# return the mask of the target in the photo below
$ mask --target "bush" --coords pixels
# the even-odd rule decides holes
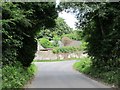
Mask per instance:
[[[107,71],[103,69],[94,68],[92,65],[92,60],[89,58],[82,58],[81,57],[80,62],[76,62],[74,65],[74,68],[79,71],[86,74],[90,75],[90,76],[95,78],[102,79],[100,80],[110,84],[115,84],[113,85],[119,86],[119,79],[120,81],[119,76],[118,69],[114,68],[116,69],[111,68],[111,70]]]
[[[58,41],[60,40],[60,37],[56,36],[54,36],[53,39],[54,42],[51,44],[55,47],[58,47],[59,45]]]
[[[26,83],[27,85],[27,83],[33,76],[36,70],[36,68],[34,64],[33,64],[28,68],[23,68],[23,66],[19,63],[17,61],[16,65],[12,66],[14,65],[8,65],[7,67],[7,65],[2,68],[2,88],[5,90],[8,88],[23,88]]]
[[[52,48],[52,45],[50,41],[48,40],[50,39],[45,38],[41,38],[39,41],[40,44],[45,48]]]
[[[79,47],[72,47],[68,46],[70,47],[66,46],[64,47],[60,47],[62,48],[58,47],[54,48],[53,51],[54,54],[63,53],[72,53],[77,51],[81,51],[81,48]]]
[[[83,40],[81,40],[81,44],[82,43],[80,46],[82,50],[86,51],[87,45],[88,43]]]
[[[90,73],[90,69],[91,63],[90,58],[84,57],[86,58],[82,58],[81,57],[80,62],[75,63],[74,66],[76,70],[86,73]]]
[[[63,37],[67,37],[74,40],[79,40],[77,41],[81,40],[82,32],[82,30],[78,29],[79,30],[75,30],[68,34],[65,34],[61,36]]]

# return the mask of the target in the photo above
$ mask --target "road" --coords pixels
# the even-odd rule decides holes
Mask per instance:
[[[68,61],[52,62],[35,62],[35,64],[38,68],[38,70],[36,74],[34,79],[32,80],[31,84],[29,84],[25,87],[28,88],[109,88],[109,87],[101,83],[91,79],[84,75],[73,69],[73,64],[77,61],[73,60],[72,61]]]

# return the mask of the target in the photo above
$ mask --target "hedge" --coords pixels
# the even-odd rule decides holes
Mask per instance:
[[[53,53],[55,54],[62,53],[71,53],[79,51],[81,51],[81,48],[80,47],[76,47],[67,46],[63,47],[57,47],[53,49]]]

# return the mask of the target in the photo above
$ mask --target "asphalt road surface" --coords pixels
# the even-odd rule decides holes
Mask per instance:
[[[35,62],[36,67],[37,65],[38,70],[36,74],[34,80],[33,78],[32,82],[27,85],[26,88],[111,88],[97,81],[93,80],[86,76],[73,69],[73,64],[77,61],[73,60],[72,61],[68,61],[52,62]]]

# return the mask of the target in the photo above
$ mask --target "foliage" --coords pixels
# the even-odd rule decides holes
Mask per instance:
[[[43,29],[39,28],[41,29],[39,33],[37,35],[37,39],[44,38],[48,38],[49,40],[53,40],[52,39],[54,36],[54,34],[52,30],[51,29],[47,29],[41,28]]]
[[[119,26],[120,22],[118,20],[120,19],[119,15],[120,13],[119,9],[120,7],[120,3],[118,2],[113,2],[115,3],[110,2],[90,3],[84,2],[86,3],[64,3],[62,6],[65,8],[67,8],[67,11],[77,12],[76,15],[79,21],[78,25],[77,23],[78,28],[82,28],[83,32],[84,39],[88,42],[87,49],[88,54],[95,59],[93,59],[93,63],[95,63],[96,64],[94,65],[99,67],[99,68],[103,66],[112,64],[113,62],[117,67],[118,65],[116,64],[120,61],[117,61],[119,57],[120,52],[120,48],[118,47],[120,43],[119,41],[120,41],[119,37],[120,37],[119,31],[120,25]],[[73,8],[72,10],[68,8]],[[99,64],[100,62],[102,63],[101,65]]]
[[[37,38],[38,38],[48,37],[49,40],[51,40],[55,37],[54,36],[58,35],[56,36],[60,37],[64,34],[67,34],[71,32],[72,30],[66,23],[64,20],[65,19],[59,18],[58,18],[54,21],[56,21],[56,26],[54,28],[46,29],[42,28],[40,33],[38,33]]]
[[[23,88],[26,83],[27,85],[27,81],[30,80],[33,76],[36,70],[36,68],[34,64],[33,64],[28,68],[23,68],[23,66],[21,65],[22,64],[17,62],[14,66],[12,65],[7,65],[2,68],[2,75],[3,73],[2,78],[2,89],[5,90],[9,88]]]
[[[41,38],[40,40],[39,38],[39,43],[45,48],[51,48],[52,47],[52,43],[48,40],[50,39],[45,38]]]
[[[87,43],[88,41],[87,50],[88,54],[93,58],[93,66],[97,68],[103,68],[107,71],[113,67],[120,68],[118,65],[118,64],[120,61],[117,59],[120,58],[119,53],[120,55],[120,48],[118,47],[120,44],[119,40],[120,41],[119,37],[120,37],[119,31],[120,27],[120,22],[116,20],[120,19],[119,15],[120,13],[120,11],[117,9],[120,9],[120,3],[101,3],[100,4],[96,4],[96,7],[99,7],[94,10],[90,12],[92,13],[87,12],[84,17],[86,18],[85,24],[82,24],[84,29],[83,33],[85,36]]]
[[[74,30],[76,31],[72,31],[72,32],[68,34],[65,34],[61,37],[67,37],[74,40],[81,40],[81,36],[80,38],[81,34],[80,36],[81,32],[80,30]]]
[[[33,60],[34,59],[37,48],[37,41],[33,38],[26,38],[26,40],[24,39],[25,40],[23,44],[23,46],[20,50],[19,48],[18,56],[19,55],[17,59],[19,60],[17,61],[20,61],[23,65],[24,66],[30,66],[30,65]],[[29,42],[28,43],[28,41],[29,41]]]
[[[55,35],[62,36],[64,34],[70,33],[72,30],[66,23],[64,20],[65,19],[59,18],[57,18],[56,21],[56,27],[54,28],[55,34]]]
[[[118,69],[114,68],[111,68],[111,70],[107,71],[103,69],[102,70],[94,68],[93,68],[92,64],[92,60],[89,58],[81,58],[79,62],[77,62],[73,65],[75,69],[81,72],[89,75],[95,78],[101,79],[100,80],[105,82],[109,84],[112,84],[118,86],[119,84],[119,79],[120,81],[119,76]]]
[[[3,18],[2,23],[2,28],[3,26],[2,30],[3,28],[2,32],[2,36],[3,40],[2,39],[3,43],[2,41],[3,48],[2,46],[3,52],[2,51],[3,55],[2,58],[3,64],[7,64],[11,62],[14,62],[16,60],[17,54],[17,49],[22,47],[22,42],[21,40],[23,39],[21,35],[18,36],[17,33],[21,32],[17,30],[19,29],[15,29],[19,27],[20,26],[16,27],[19,21],[19,23],[21,23],[25,24],[26,23],[24,22],[29,20],[24,17],[26,15],[23,15],[21,10],[17,10],[16,6],[17,8],[17,6],[12,3],[4,3],[2,6],[3,10],[2,11],[2,20]],[[11,7],[11,11],[10,9]]]
[[[76,34],[72,33],[68,34],[63,35],[63,37],[67,37],[74,40],[77,40]]]
[[[57,54],[60,53],[71,53],[79,51],[81,51],[81,48],[79,47],[74,47],[67,46],[63,47],[59,48],[61,47],[57,47],[53,49],[53,53]]]
[[[76,16],[79,21],[80,22],[76,24],[78,28],[82,29],[83,30],[82,35],[84,39],[87,43],[87,47],[86,49],[89,56],[91,57],[92,61],[92,70],[93,68],[96,70],[95,72],[96,74],[98,70],[101,74],[103,74],[102,70],[103,72],[103,69],[105,74],[109,76],[100,75],[101,78],[106,77],[103,79],[106,79],[111,78],[109,79],[111,80],[113,73],[114,69],[116,73],[120,68],[120,64],[119,66],[120,60],[120,33],[119,35],[120,31],[120,2],[95,2],[87,3],[89,2],[85,2],[83,3],[63,3],[61,7],[68,10],[65,11],[69,11],[77,13],[76,14]],[[115,77],[117,74],[116,74],[112,77],[118,79]],[[118,74],[120,78],[120,74]],[[112,73],[111,75],[109,74]],[[94,74],[93,75],[94,77]]]
[[[21,62],[24,65],[22,66],[28,67],[34,58],[34,55],[37,49],[37,44],[35,39],[38,32],[40,32],[39,28],[45,27],[46,28],[50,28],[55,26],[55,20],[53,19],[57,18],[57,11],[55,7],[55,3],[49,2],[28,2],[30,3],[22,2],[7,2],[2,4],[2,31],[3,43],[2,41],[3,49],[3,54],[2,58],[3,62],[3,65],[14,63],[16,60]]]
[[[92,64],[91,60],[89,59],[91,58],[85,57],[84,58],[80,58],[80,61],[74,64],[74,68],[79,71],[84,73],[88,73],[86,74],[90,73],[90,68]]]
[[[86,47],[87,49],[88,42],[87,42],[83,40],[81,40],[81,43],[83,44],[80,45],[81,49],[82,50],[86,52]]]
[[[55,41],[51,44],[55,47],[58,47],[59,45],[60,37],[56,35],[53,37],[53,41]]]

